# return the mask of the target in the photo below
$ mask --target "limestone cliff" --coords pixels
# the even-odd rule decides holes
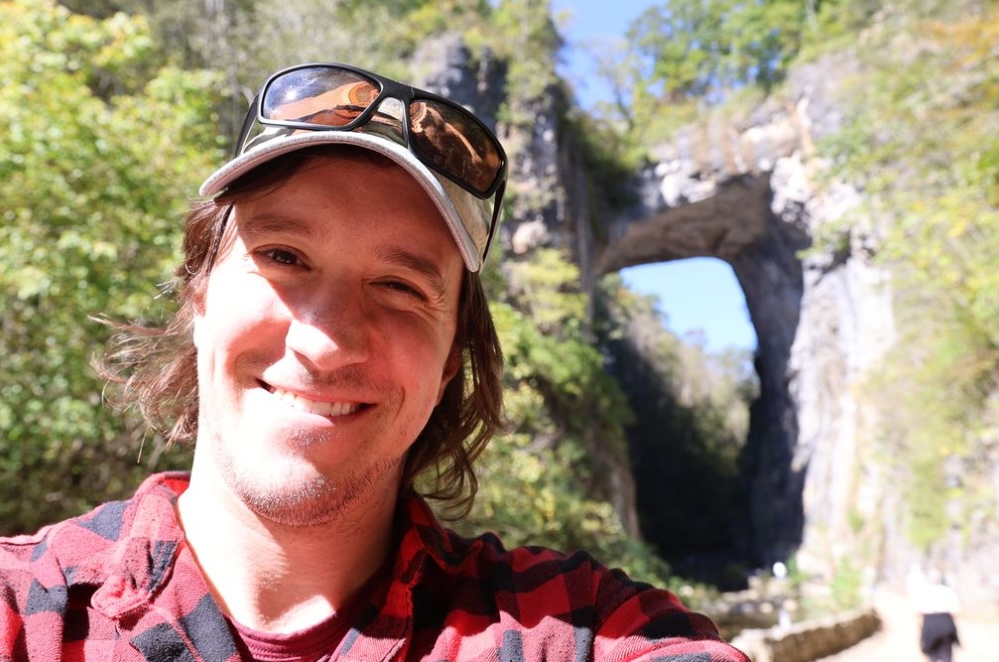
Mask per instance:
[[[759,343],[754,363],[760,379],[760,397],[753,406],[744,472],[749,486],[750,520],[744,533],[751,561],[764,566],[793,554],[823,570],[836,563],[836,542],[849,540],[847,514],[859,508],[866,514],[880,502],[866,486],[855,448],[874,418],[855,392],[893,340],[890,277],[872,263],[872,243],[860,227],[827,248],[808,250],[825,225],[852,212],[859,195],[848,184],[824,181],[825,164],[816,151],[815,142],[839,127],[835,83],[850,73],[850,62],[826,61],[798,70],[782,100],[773,99],[738,120],[713,115],[676,133],[674,141],[650,149],[655,160],[633,178],[636,205],[614,216],[599,233],[591,231],[590,212],[569,159],[558,157],[560,146],[557,135],[531,143],[532,149],[549,151],[528,160],[558,165],[556,197],[564,203],[551,205],[546,216],[508,219],[504,235],[515,253],[547,240],[574,250],[588,283],[603,274],[629,266],[694,257],[717,257],[730,263],[743,289]],[[552,187],[525,173],[518,187],[552,191]]]

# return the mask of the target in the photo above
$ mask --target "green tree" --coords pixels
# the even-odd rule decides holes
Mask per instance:
[[[510,94],[514,99],[534,101],[558,82],[555,72],[555,59],[562,42],[551,17],[550,1],[546,0],[500,0],[489,22],[494,28],[494,35],[489,44],[495,52],[509,62],[508,87]],[[515,108],[511,122],[532,122],[535,118],[518,115]]]
[[[100,352],[110,331],[90,317],[103,314],[116,319],[154,319],[165,313],[165,299],[157,299],[156,283],[166,283],[176,262],[181,217],[186,201],[219,157],[215,116],[215,77],[207,73],[155,66],[151,37],[144,21],[119,14],[102,21],[76,15],[48,0],[20,0],[0,3],[0,113],[5,128],[0,134],[0,199],[4,200],[4,220],[0,227],[0,324],[4,345],[0,357],[0,521],[4,532],[30,529],[130,490],[148,467],[135,466],[143,436],[102,405],[102,384],[88,364]],[[143,460],[152,466],[160,450],[150,437]]]
[[[769,89],[784,77],[788,64],[798,51],[807,22],[806,4],[798,0],[760,0],[756,2],[743,2],[739,0],[672,0],[648,9],[634,21],[628,32],[628,39],[647,67],[646,84],[659,91],[657,97],[671,102],[680,101],[694,97],[718,96],[726,89],[751,84]]]

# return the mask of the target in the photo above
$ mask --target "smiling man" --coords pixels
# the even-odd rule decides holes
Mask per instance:
[[[478,276],[499,216],[506,175],[506,155],[493,133],[465,109],[443,98],[343,64],[309,64],[278,72],[267,81],[252,104],[233,159],[209,178],[186,220],[178,315],[161,329],[132,328],[110,358],[108,372],[151,424],[174,441],[195,440],[192,472],[151,476],[129,502],[107,504],[87,515],[0,544],[0,660],[654,660],[745,661],[745,656],[722,642],[711,620],[686,610],[671,593],[631,581],[582,553],[568,555],[536,548],[507,550],[491,535],[466,540],[441,527],[413,484],[424,471],[434,478],[429,495],[461,504],[475,495],[474,460],[500,425],[502,355]]]

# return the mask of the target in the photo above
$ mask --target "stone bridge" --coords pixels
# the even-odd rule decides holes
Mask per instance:
[[[847,513],[876,517],[876,497],[860,501],[853,496],[863,482],[853,451],[867,419],[853,391],[892,342],[891,292],[886,275],[872,264],[868,235],[854,219],[861,197],[849,184],[824,179],[826,164],[817,154],[816,143],[839,128],[842,121],[836,100],[837,76],[830,76],[827,65],[819,63],[796,71],[782,102],[773,98],[739,118],[714,113],[677,132],[671,142],[651,149],[652,162],[632,179],[636,205],[594,224],[591,210],[577,202],[588,199],[587,183],[573,163],[573,146],[560,141],[554,114],[540,109],[532,136],[515,136],[514,151],[531,155],[514,165],[522,181],[531,182],[535,215],[516,213],[505,238],[514,254],[546,242],[571,248],[588,287],[602,275],[632,266],[696,257],[715,257],[730,264],[743,290],[759,344],[754,358],[761,394],[752,407],[744,476],[750,488],[750,520],[746,534],[751,560],[764,567],[797,552],[799,560],[813,558],[812,570],[831,573],[836,561],[829,552],[848,532]],[[819,229],[844,217],[852,220],[832,246],[812,247]],[[522,189],[520,200],[532,200]]]
[[[559,118],[566,102],[555,89],[516,111],[535,118],[531,125],[501,135],[511,155],[511,208],[501,229],[503,244],[515,256],[542,244],[566,247],[580,266],[584,288],[591,288],[599,276],[630,266],[696,257],[716,257],[731,265],[743,290],[759,343],[754,362],[762,388],[752,408],[745,470],[750,489],[749,547],[754,561],[765,567],[796,552],[801,569],[831,575],[836,563],[836,543],[850,536],[849,517],[877,517],[880,498],[855,458],[856,440],[872,422],[854,391],[893,341],[891,291],[886,275],[872,264],[869,234],[856,217],[860,195],[850,185],[821,177],[826,167],[815,145],[842,125],[840,91],[855,64],[841,57],[798,67],[780,95],[738,117],[714,113],[675,134],[671,142],[652,149],[653,162],[631,179],[636,204],[622,213],[594,215],[594,188],[581,166],[571,137],[562,134]],[[501,66],[473,67],[467,51],[454,39],[427,45],[425,59],[436,63],[426,80],[416,82],[463,100],[493,125],[503,100],[505,73]],[[625,526],[637,533],[630,469],[618,459],[607,466]],[[812,240],[829,222],[850,217],[849,227],[833,245],[815,249]]]
[[[694,257],[716,257],[730,264],[743,290],[758,342],[754,363],[759,378],[760,396],[752,407],[747,451],[751,522],[748,533],[750,552],[761,565],[786,558],[802,543],[804,527],[803,498],[807,464],[797,460],[800,429],[791,356],[801,319],[806,273],[800,253],[812,244],[807,205],[812,196],[805,166],[810,138],[797,107],[771,107],[760,116],[767,122],[740,131],[722,120],[680,130],[674,143],[654,150],[656,162],[638,177],[639,204],[611,222],[604,241],[594,244],[592,267],[596,276],[627,267]]]

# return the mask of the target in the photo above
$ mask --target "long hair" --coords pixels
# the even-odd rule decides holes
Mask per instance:
[[[103,360],[97,363],[98,372],[118,387],[112,405],[136,409],[148,427],[162,434],[167,444],[192,442],[197,437],[199,410],[196,352],[192,336],[194,315],[204,303],[209,276],[220,254],[226,250],[233,234],[226,231],[234,203],[282,184],[310,160],[331,155],[346,156],[384,167],[399,167],[390,160],[369,150],[341,146],[334,148],[308,148],[281,157],[241,178],[214,200],[193,202],[184,222],[183,262],[176,271],[174,294],[180,307],[163,325],[115,324],[117,332]],[[456,518],[468,513],[478,487],[473,464],[501,425],[503,356],[479,274],[465,271],[460,292],[455,347],[462,355],[462,367],[446,387],[442,399],[406,455],[401,484],[402,492],[413,490],[417,477],[427,472],[429,479],[422,495],[446,503],[448,513]]]

